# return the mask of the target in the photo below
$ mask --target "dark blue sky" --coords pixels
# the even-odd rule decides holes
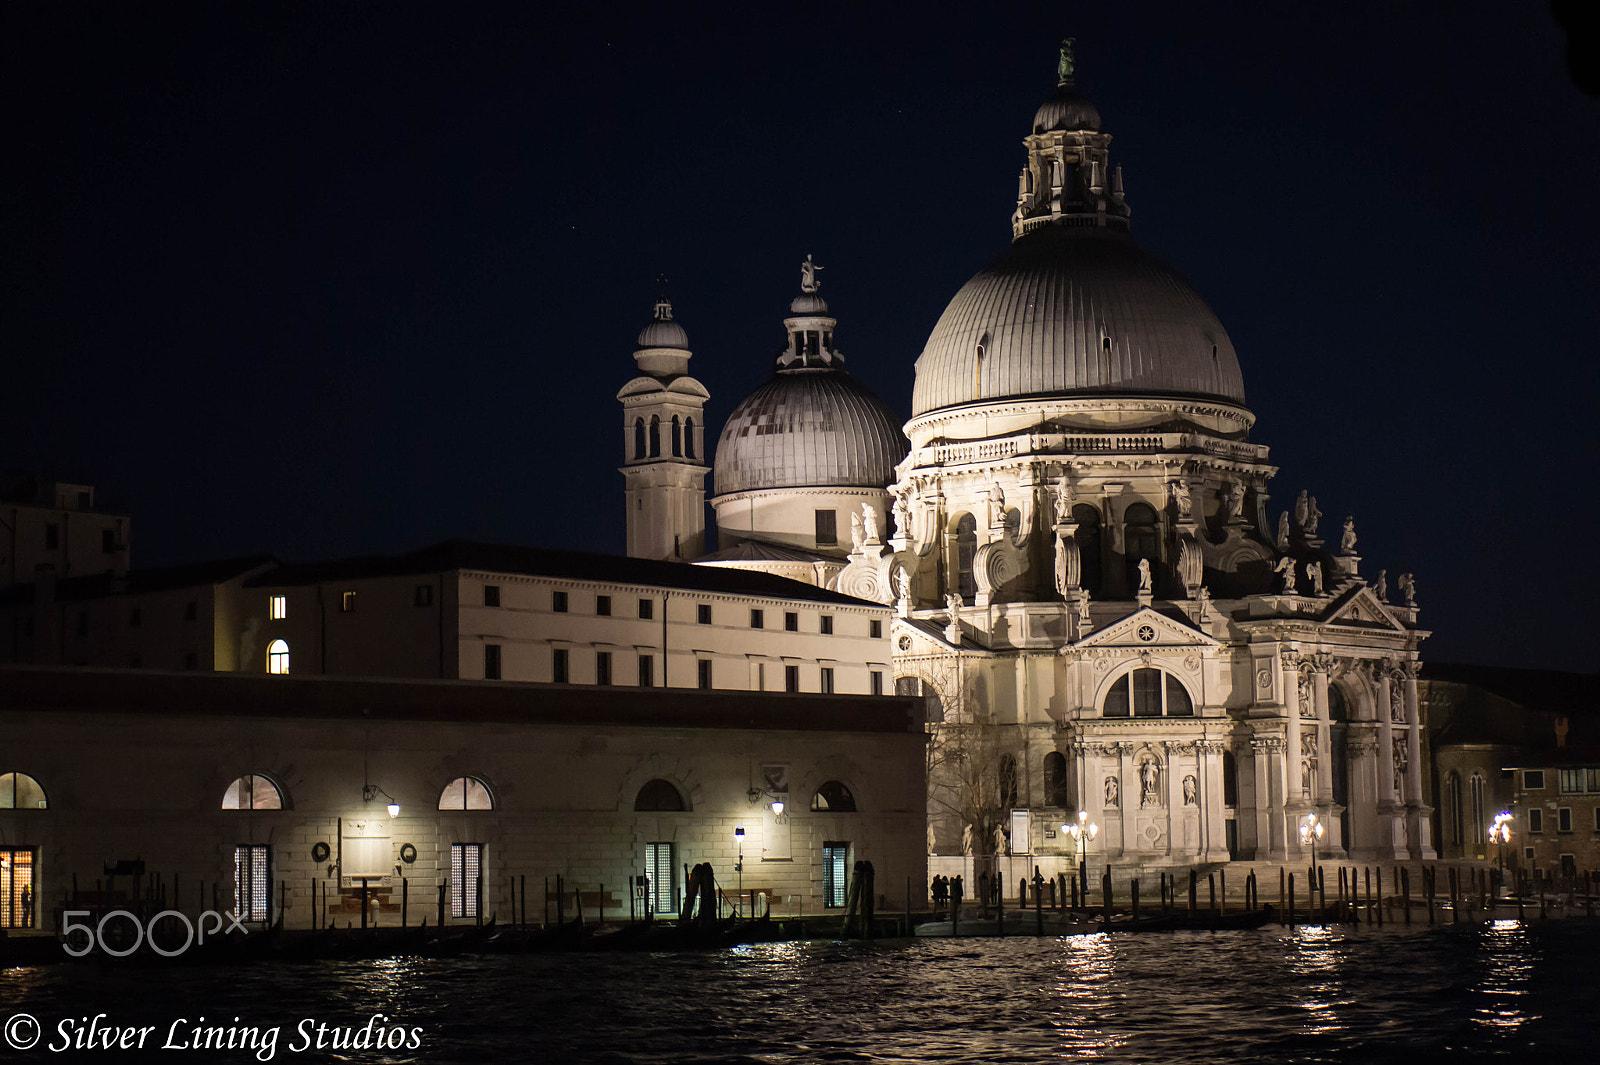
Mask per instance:
[[[1600,578],[1590,560],[1600,518],[1593,466],[1600,453],[1600,104],[1576,90],[1564,65],[1564,38],[1544,5],[1190,5],[606,5],[553,7],[330,2],[289,5],[11,3],[0,10],[0,75],[10,159],[2,171],[4,402],[0,464],[97,484],[102,502],[133,513],[136,566],[265,551],[293,560],[404,550],[453,535],[526,544],[622,550],[620,388],[662,272],[696,355],[691,370],[711,389],[710,427],[768,375],[801,257],[815,254],[852,371],[908,415],[913,363],[941,309],[963,282],[1005,246],[1029,118],[1053,85],[1056,38],[1077,36],[1081,87],[1099,106],[1125,176],[1136,238],[1185,272],[1218,313],[1239,351],[1259,441],[1281,467],[1270,515],[1308,487],[1333,523],[1355,514],[1367,572],[1415,570],[1432,659],[1593,670]]]

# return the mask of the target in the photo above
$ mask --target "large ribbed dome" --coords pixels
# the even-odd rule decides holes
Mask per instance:
[[[747,490],[814,486],[883,488],[894,480],[894,468],[906,454],[909,446],[892,415],[879,398],[842,370],[812,367],[781,370],[738,405],[728,419],[717,447],[714,466],[715,492],[720,495]]]
[[[934,327],[916,367],[912,416],[978,401],[1087,392],[1113,395],[1180,394],[1244,403],[1243,379],[1232,343],[1215,315],[1182,276],[1118,229],[1050,225],[1022,237],[958,292]]]

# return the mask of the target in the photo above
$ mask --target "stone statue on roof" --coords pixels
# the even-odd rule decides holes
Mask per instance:
[[[1309,497],[1309,512],[1303,527],[1307,536],[1315,535],[1322,513],[1317,505],[1316,497]]]
[[[1140,559],[1138,564],[1139,582],[1139,593],[1147,595],[1152,593],[1152,573],[1149,559]]]
[[[1347,516],[1344,523],[1341,541],[1341,554],[1347,556],[1354,555],[1357,541],[1353,516]]]
[[[1409,607],[1415,607],[1415,583],[1413,574],[1408,572],[1400,575],[1397,582],[1405,605]]]
[[[1374,593],[1380,603],[1387,603],[1387,584],[1386,569],[1379,571],[1374,587]]]
[[[1275,572],[1282,577],[1283,583],[1282,594],[1292,595],[1297,594],[1296,587],[1295,560],[1290,556],[1284,555],[1275,567]]]
[[[870,503],[864,502],[862,506],[862,521],[866,542],[871,543],[880,542],[880,532],[877,514],[875,509]]]
[[[1281,513],[1277,531],[1277,547],[1281,550],[1285,550],[1289,547],[1290,537],[1290,513],[1286,510]]]
[[[808,253],[801,267],[802,278],[801,283],[802,293],[816,293],[820,287],[820,283],[816,276],[816,271],[823,268],[813,262],[812,255]]]
[[[1323,573],[1321,561],[1307,563],[1307,575],[1311,585],[1311,594],[1315,596],[1323,595]]]

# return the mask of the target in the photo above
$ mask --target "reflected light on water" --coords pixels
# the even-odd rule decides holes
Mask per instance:
[[[1345,933],[1330,927],[1307,925],[1296,930],[1291,940],[1292,950],[1289,969],[1303,981],[1304,995],[1297,1003],[1306,1015],[1303,1031],[1315,1035],[1339,1031],[1343,1027],[1338,1008],[1349,1004],[1346,989],[1341,978],[1344,956]]]
[[[1528,985],[1538,957],[1529,940],[1527,928],[1520,921],[1496,920],[1489,925],[1479,943],[1479,956],[1484,965],[1483,976],[1473,995],[1479,1000],[1473,1011],[1473,1020],[1478,1025],[1502,1032],[1514,1032],[1535,1016],[1525,1008],[1531,1001]]]
[[[1110,934],[1068,936],[1059,941],[1061,952],[1055,965],[1054,1008],[1051,1012],[1051,1024],[1060,1037],[1063,1051],[1073,1057],[1095,1058],[1119,1047],[1124,1041],[1105,1031],[1104,1022],[1114,1005],[1113,983],[1116,973],[1117,953]]]

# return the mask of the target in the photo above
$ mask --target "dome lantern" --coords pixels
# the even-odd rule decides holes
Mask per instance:
[[[1049,225],[1127,229],[1130,212],[1124,198],[1120,167],[1111,169],[1107,150],[1112,137],[1100,131],[1101,117],[1093,104],[1076,92],[1076,67],[1071,37],[1061,42],[1056,91],[1042,103],[1034,117],[1031,132],[1024,142],[1030,157],[1019,178],[1018,199],[1012,219],[1014,240]]]

